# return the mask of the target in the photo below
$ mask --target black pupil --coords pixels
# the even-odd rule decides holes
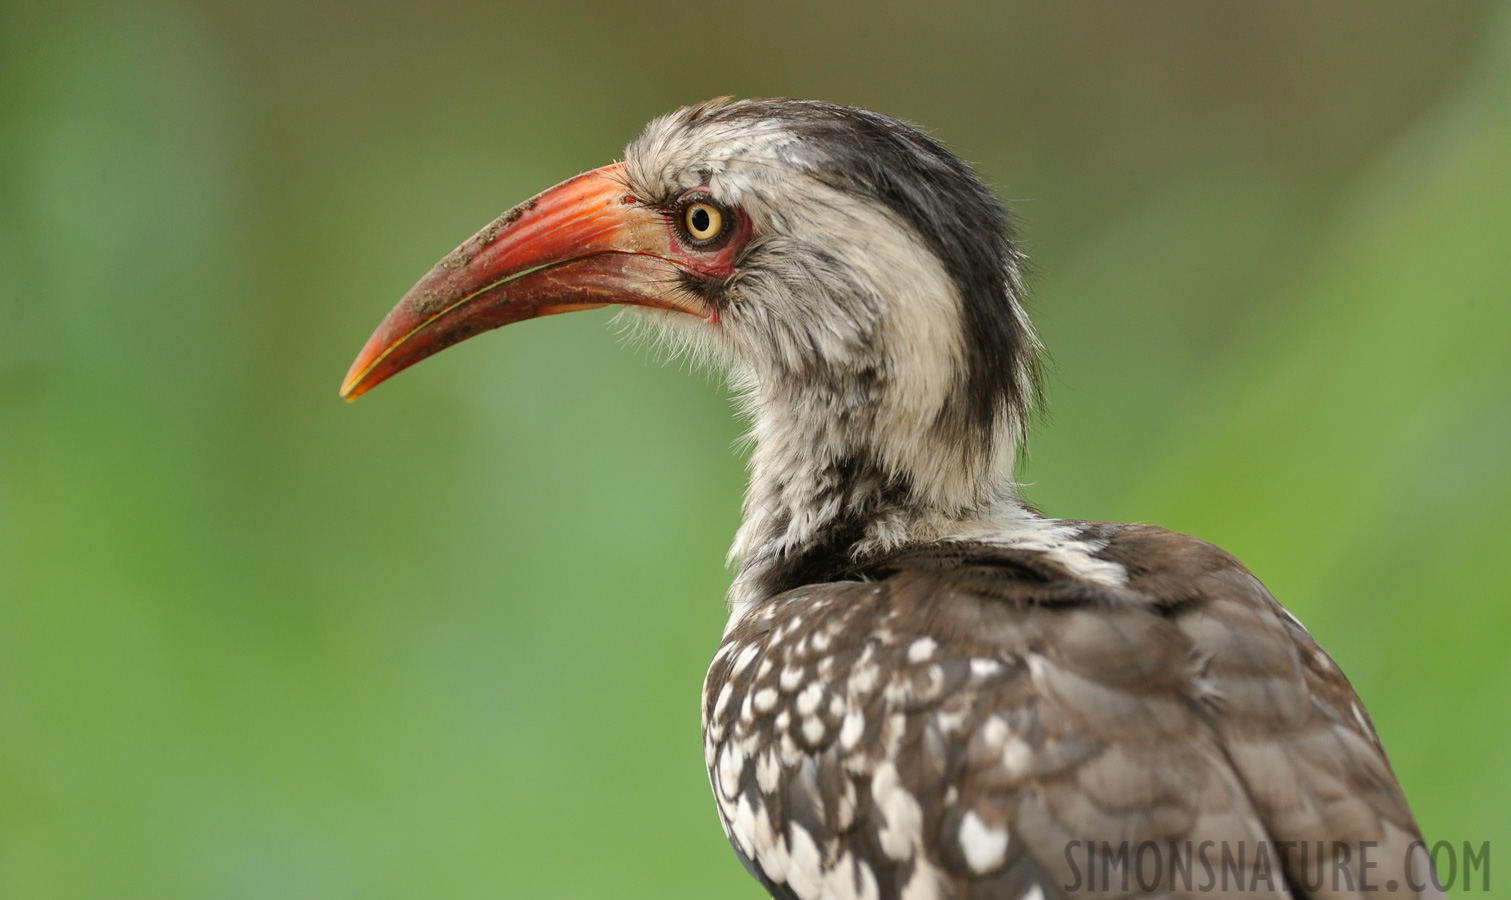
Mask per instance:
[[[699,207],[694,209],[691,215],[691,224],[693,232],[701,234],[708,231],[711,223],[709,213],[707,208]]]

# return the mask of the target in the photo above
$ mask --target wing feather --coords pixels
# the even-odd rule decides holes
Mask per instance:
[[[1406,868],[1419,833],[1375,734],[1345,677],[1305,631],[1240,564],[1212,545],[1153,527],[1087,525],[1103,557],[1128,571],[1127,585],[1114,588],[1081,580],[1041,553],[984,544],[931,546],[892,558],[857,579],[803,587],[774,598],[731,628],[705,683],[704,718],[711,783],[735,851],[774,896],[799,900],[1000,900],[1088,895],[1194,897],[1238,891],[1255,898],[1413,896],[1423,863]]]

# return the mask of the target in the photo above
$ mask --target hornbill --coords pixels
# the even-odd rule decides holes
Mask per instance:
[[[1155,527],[1046,518],[1027,505],[1010,476],[1038,392],[1038,342],[1023,308],[1022,258],[1003,207],[963,163],[932,137],[885,115],[818,101],[723,99],[683,108],[651,122],[616,163],[575,177],[508,211],[439,262],[390,312],[354,361],[340,393],[350,401],[416,361],[487,329],[551,314],[621,303],[680,348],[698,352],[726,370],[752,422],[753,448],[725,632],[702,689],[703,750],[720,820],[739,860],[772,896],[789,900],[993,900],[1097,895],[1436,896],[1416,825],[1369,718],[1340,669],[1248,570],[1218,547]]]

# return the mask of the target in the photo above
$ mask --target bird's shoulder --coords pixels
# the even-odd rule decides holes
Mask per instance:
[[[1234,876],[1259,895],[1286,896],[1295,874],[1255,853],[1266,842],[1320,840],[1387,845],[1396,855],[1418,833],[1372,729],[1343,673],[1246,568],[1211,543],[1151,526],[1074,523],[1070,537],[1048,548],[978,540],[912,546],[857,570],[855,578],[804,586],[771,598],[731,625],[707,678],[704,697],[705,752],[721,815],[739,856],[776,896],[977,897],[1055,896],[1102,864],[1102,848],[1199,840],[1247,851]],[[1083,564],[1074,553],[1116,566],[1122,578]]]

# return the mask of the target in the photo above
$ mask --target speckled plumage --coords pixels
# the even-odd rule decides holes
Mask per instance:
[[[1231,875],[1247,897],[1356,896],[1301,892],[1318,874],[1257,859],[1261,844],[1327,841],[1323,882],[1331,876],[1333,842],[1373,847],[1369,886],[1406,885],[1404,865],[1418,832],[1372,728],[1332,660],[1239,563],[1210,544],[1152,527],[1073,523],[1102,558],[1128,569],[1122,587],[1081,579],[1040,552],[981,542],[944,543],[909,550],[829,583],[801,587],[770,599],[729,630],[708,674],[703,701],[705,756],[725,829],[746,867],[778,898],[997,898],[1100,895],[1101,858],[1087,859],[1085,847],[1213,841],[1212,862],[1220,870],[1222,847],[1247,850]],[[1143,875],[1162,897],[1212,895],[1200,866],[1192,878],[1146,866]],[[1122,896],[1123,873],[1111,869],[1111,896]]]
[[[877,113],[805,100],[700,103],[651,122],[618,163],[565,182],[501,217],[432,270],[380,325],[342,385],[348,399],[450,343],[513,321],[609,303],[631,304],[628,319],[726,369],[751,423],[750,483],[730,557],[739,569],[729,594],[730,618],[702,692],[705,760],[722,824],[740,860],[772,895],[783,900],[1042,900],[1088,896],[1433,897],[1418,830],[1363,707],[1338,667],[1247,570],[1215,546],[1155,528],[1046,519],[1021,501],[1010,471],[1036,399],[1038,343],[1023,308],[1022,262],[1004,209],[962,162],[922,132]]]

